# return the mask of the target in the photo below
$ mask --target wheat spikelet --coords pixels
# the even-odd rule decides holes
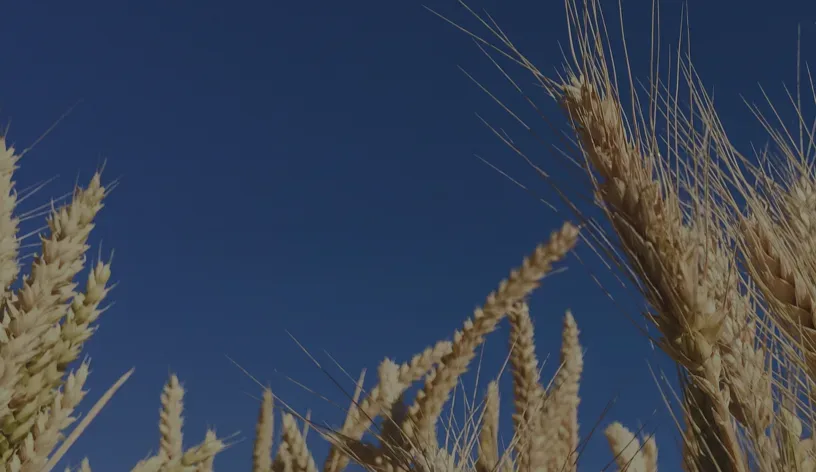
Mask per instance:
[[[83,458],[80,464],[77,468],[73,470],[69,467],[65,467],[65,472],[91,472],[90,462],[87,458]]]
[[[158,456],[154,456],[147,459],[145,459],[136,464],[131,470],[131,472],[157,472],[160,470],[163,463],[163,459]]]
[[[793,466],[794,470],[807,470],[813,467],[813,444],[812,439],[803,439],[803,426],[801,420],[793,413],[789,409],[783,408],[777,418],[778,428],[775,428],[776,438],[778,442],[775,452],[781,465]]]
[[[416,465],[417,470],[424,472],[450,471],[451,472],[465,472],[466,470],[462,464],[457,462],[455,457],[442,448],[436,448],[432,454],[422,456]]]
[[[83,345],[93,334],[95,330],[94,324],[103,311],[99,307],[109,292],[108,282],[111,276],[111,264],[99,261],[92,269],[87,279],[84,291],[75,295],[72,301],[67,315],[60,327],[60,339],[57,344],[52,347],[53,357],[60,371],[64,370],[66,366],[76,360]]]
[[[180,464],[174,466],[172,463],[166,468],[168,471],[173,470],[186,471],[193,470],[205,472],[212,470],[214,457],[225,448],[224,443],[218,439],[214,431],[208,430],[205,435],[205,439],[200,444],[185,451],[181,459]]]

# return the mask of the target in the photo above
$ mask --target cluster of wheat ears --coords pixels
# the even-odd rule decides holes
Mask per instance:
[[[361,377],[342,426],[317,431],[331,445],[323,472],[340,472],[353,463],[378,472],[417,471],[539,472],[577,470],[580,437],[577,413],[583,361],[577,324],[570,312],[565,315],[559,369],[551,382],[542,383],[527,300],[545,275],[581,241],[618,267],[647,302],[645,311],[655,343],[679,366],[676,424],[682,438],[682,469],[689,471],[816,471],[812,399],[816,365],[816,178],[813,163],[816,126],[807,126],[802,114],[801,85],[789,96],[798,117],[798,133],[775,127],[755,108],[749,108],[763,124],[773,145],[747,158],[731,144],[686,54],[679,54],[666,77],[638,87],[630,72],[615,76],[615,62],[597,0],[566,1],[570,30],[568,64],[557,78],[545,76],[524,57],[491,19],[477,16],[488,40],[467,30],[519,93],[525,94],[500,62],[523,68],[561,106],[569,124],[569,144],[608,223],[595,222],[567,201],[576,218],[556,231],[508,276],[454,335],[400,364],[386,358],[378,367],[378,385],[364,392]],[[98,173],[63,206],[51,210],[40,250],[20,282],[21,262],[13,174],[20,156],[0,139],[0,281],[4,286],[0,335],[0,462],[7,471],[50,471],[129,374],[124,375],[71,429],[89,370],[87,363],[77,363],[83,344],[93,333],[109,288],[110,264],[100,260],[89,271],[83,287],[77,279],[85,264],[88,238],[107,192]],[[439,438],[440,417],[484,340],[506,318],[509,325],[509,367],[512,373],[513,434],[500,449],[498,384],[494,381],[453,440]],[[225,443],[210,430],[201,444],[185,449],[182,443],[183,388],[173,375],[161,394],[158,453],[134,466],[133,471],[209,471]],[[284,408],[280,438],[274,448],[273,393],[265,389],[256,431],[253,461],[254,472],[318,472],[305,440],[309,422]],[[652,472],[658,470],[655,440],[614,423],[605,430],[614,461],[622,471]],[[411,403],[406,403],[405,392],[417,382],[425,382]],[[495,133],[522,156],[527,157],[504,133]],[[526,131],[534,129],[511,112]],[[546,181],[554,182],[543,170],[535,168]],[[78,470],[91,470],[86,459]],[[622,95],[617,81],[627,84]]]

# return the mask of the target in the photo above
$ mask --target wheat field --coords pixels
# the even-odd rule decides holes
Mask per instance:
[[[455,26],[472,37],[515,90],[523,94],[509,68],[520,70],[549,96],[562,111],[575,159],[584,171],[593,206],[602,210],[603,219],[589,218],[587,209],[565,200],[570,216],[512,270],[457,331],[402,362],[387,357],[378,364],[376,386],[364,391],[362,375],[341,425],[328,429],[290,409],[268,389],[263,390],[253,444],[253,472],[342,472],[351,466],[379,472],[548,472],[580,470],[582,441],[588,432],[578,424],[584,349],[576,316],[564,312],[557,371],[552,379],[541,378],[542,354],[536,344],[529,296],[542,284],[559,283],[552,275],[580,251],[604,258],[646,302],[643,311],[655,344],[677,365],[678,388],[666,396],[666,409],[674,412],[683,458],[669,470],[702,471],[816,471],[813,400],[816,365],[816,124],[805,119],[800,94],[792,102],[798,129],[786,128],[773,106],[748,108],[762,124],[774,146],[753,155],[744,154],[731,142],[710,97],[687,56],[677,55],[674,76],[637,83],[625,60],[613,56],[599,0],[567,0],[566,7],[570,33],[563,71],[547,75],[529,61],[489,17],[474,14],[480,31]],[[92,405],[82,405],[89,368],[82,347],[94,333],[107,304],[113,274],[110,260],[95,261],[81,281],[90,249],[88,239],[110,189],[100,172],[74,191],[69,201],[50,210],[36,256],[29,262],[22,257],[14,173],[22,156],[0,138],[0,277],[4,286],[0,354],[0,461],[7,471],[50,472],[131,374],[129,370]],[[158,451],[135,465],[122,464],[134,472],[213,471],[216,458],[231,442],[208,429],[201,444],[184,443],[184,390],[178,376],[172,374],[158,397]],[[477,363],[477,353],[501,323],[508,324],[510,392],[500,392],[497,380],[490,383],[453,435],[444,417],[463,375]],[[658,444],[651,434],[614,422],[603,431],[609,446],[609,459],[620,471],[653,472],[658,470]],[[499,426],[501,394],[512,397],[512,435],[503,435]],[[318,465],[307,443],[307,431],[331,446],[325,461]],[[500,130],[493,130],[514,152],[523,153]],[[533,129],[485,90],[526,129]],[[816,100],[816,86],[805,80],[804,86]],[[77,470],[90,472],[92,463],[86,458]],[[406,394],[419,384],[413,399]]]

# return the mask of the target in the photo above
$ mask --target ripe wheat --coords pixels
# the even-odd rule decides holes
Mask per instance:
[[[643,107],[633,76],[618,77],[615,65],[598,0],[566,0],[570,33],[569,63],[560,77],[543,75],[490,20],[478,18],[487,38],[469,31],[517,91],[525,94],[495,57],[522,67],[561,106],[596,204],[605,212],[609,234],[572,203],[585,241],[595,242],[629,280],[646,302],[646,317],[657,333],[656,342],[678,366],[682,463],[674,466],[690,472],[797,471],[816,472],[816,442],[813,437],[816,366],[816,206],[816,142],[798,101],[799,137],[777,129],[756,108],[752,109],[777,147],[772,159],[786,171],[779,177],[741,153],[729,139],[690,62],[678,58],[676,81],[652,79]],[[564,318],[559,368],[549,385],[542,383],[528,296],[579,241],[579,227],[567,222],[512,272],[449,340],[442,340],[401,364],[387,358],[379,364],[377,385],[364,393],[361,378],[344,421],[337,430],[316,429],[331,446],[322,471],[341,472],[352,462],[375,472],[549,472],[578,470],[581,437],[578,422],[583,356],[576,319],[568,311]],[[85,361],[75,365],[102,312],[112,274],[110,262],[97,261],[80,291],[78,277],[85,267],[88,238],[107,192],[98,173],[64,205],[51,211],[39,253],[28,267],[22,268],[13,176],[20,156],[0,137],[0,282],[3,286],[0,334],[0,463],[8,472],[51,471],[83,430],[130,374],[125,374],[72,429],[90,367]],[[438,437],[443,410],[485,339],[506,318],[509,325],[509,364],[512,376],[513,430],[508,446],[501,448],[498,382],[493,380],[461,430]],[[209,430],[202,443],[185,449],[183,438],[183,387],[173,374],[160,396],[158,453],[134,465],[133,472],[208,472],[226,444]],[[284,410],[276,449],[272,391],[264,390],[253,449],[253,472],[317,472],[318,466],[305,441],[309,423]],[[637,436],[617,422],[604,430],[616,466],[624,472],[657,472],[659,454],[653,436]],[[423,385],[412,402],[405,403],[407,390],[421,380]],[[495,134],[527,158],[503,133]],[[690,102],[677,100],[682,86]],[[511,112],[527,132],[534,129]],[[87,458],[77,470],[91,472]],[[621,99],[632,95],[631,112]],[[25,273],[19,289],[11,287]]]

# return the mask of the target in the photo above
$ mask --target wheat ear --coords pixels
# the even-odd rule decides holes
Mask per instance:
[[[390,405],[383,401],[382,385],[376,385],[361,402],[354,401],[348,412],[343,426],[337,435],[343,438],[340,444],[332,444],[324,466],[324,472],[340,472],[349,464],[349,458],[341,445],[360,440],[376,418],[383,412],[388,410]],[[411,385],[420,379],[437,363],[452,350],[451,343],[447,341],[442,341],[416,355],[409,361],[399,366],[398,377],[399,386],[393,386],[388,388],[396,388],[400,394]]]
[[[273,397],[271,390],[267,389],[263,390],[262,401],[256,426],[256,434],[253,451],[253,472],[270,472],[272,463],[271,456],[273,444],[274,430]]]
[[[616,464],[621,472],[657,472],[657,448],[654,439],[651,437],[646,440],[642,446],[634,434],[619,423],[616,422],[607,427],[605,434]]]
[[[18,231],[19,219],[13,215],[17,204],[17,195],[14,188],[13,175],[16,169],[19,158],[13,147],[7,145],[5,136],[0,136],[0,284],[7,295],[8,289],[17,278],[19,273],[19,266],[18,262],[19,246]]]
[[[644,294],[658,313],[653,320],[663,335],[662,348],[692,373],[692,381],[698,385],[697,394],[707,394],[710,414],[704,419],[707,427],[717,431],[710,449],[721,469],[744,471],[745,463],[735,430],[730,421],[730,394],[721,390],[722,372],[721,344],[724,324],[734,310],[749,306],[741,301],[732,273],[732,258],[714,224],[686,223],[678,198],[669,185],[655,178],[656,158],[645,154],[628,138],[619,103],[615,99],[608,77],[599,84],[590,83],[585,76],[573,77],[563,87],[563,102],[578,134],[588,160],[602,177],[597,183],[598,193],[634,270],[644,285]],[[745,314],[733,314],[735,320]],[[605,68],[597,74],[607,74]]]
[[[534,330],[527,303],[518,301],[507,314],[510,326],[510,362],[513,381],[513,390],[514,410],[513,419],[515,435],[516,465],[521,471],[535,471],[542,467],[545,459],[542,426],[540,419],[544,390],[540,383],[539,365],[535,350]]]
[[[171,375],[169,381],[165,386],[161,396],[161,404],[159,429],[161,434],[160,449],[159,454],[169,463],[180,460],[183,454],[183,404],[184,390],[180,383],[177,375]]]
[[[20,472],[40,472],[48,460],[50,454],[62,438],[62,431],[66,430],[75,420],[73,413],[87,392],[83,389],[89,373],[89,367],[87,363],[82,363],[77,370],[69,375],[62,390],[56,392],[50,406],[38,414],[33,426],[25,438],[17,438],[12,435],[12,440],[22,444],[21,448],[15,453],[22,465]]]
[[[577,451],[579,439],[578,420],[577,416],[580,399],[578,392],[583,366],[583,353],[579,341],[579,331],[572,314],[568,311],[564,318],[560,356],[560,367],[553,381],[551,389],[547,396],[540,418],[542,425],[540,430],[544,437],[540,442],[543,444],[543,454],[546,458],[546,470],[555,471],[576,471],[576,461],[572,454]]]
[[[485,398],[481,424],[479,432],[478,443],[478,455],[476,465],[476,472],[495,472],[498,467],[500,457],[499,452],[498,436],[499,420],[499,391],[497,381],[491,381],[488,386]]]
[[[4,442],[0,446],[5,457],[16,444],[11,436],[14,431],[19,432],[14,436],[21,439],[27,435],[19,433],[21,429],[31,429],[42,401],[38,399],[49,392],[60,376],[55,367],[37,371],[43,364],[37,362],[39,356],[49,356],[48,350],[58,339],[58,324],[67,312],[67,302],[75,295],[73,278],[83,267],[87,238],[94,225],[92,221],[101,208],[105,190],[101,183],[101,175],[96,173],[87,187],[76,189],[71,202],[58,210],[53,210],[48,221],[50,234],[42,238],[41,254],[32,263],[31,273],[26,279],[11,303],[6,305],[6,336],[8,340],[0,349],[4,365],[3,377],[0,381],[0,391],[14,384],[13,395],[8,404],[11,410],[3,421]]]
[[[159,426],[160,438],[159,450],[157,454],[141,461],[132,468],[132,472],[211,472],[213,464],[214,457],[226,447],[212,429],[207,431],[204,439],[201,443],[186,450],[183,449],[183,405],[184,391],[176,374],[171,374],[162,392]]]
[[[530,257],[526,259],[520,269],[512,272],[509,278],[501,283],[498,290],[489,295],[484,306],[476,310],[472,320],[467,320],[462,331],[455,333],[452,352],[442,358],[438,371],[427,379],[424,388],[417,395],[416,401],[409,409],[409,413],[403,429],[409,437],[413,438],[415,447],[422,448],[437,444],[435,427],[443,406],[447,401],[460,375],[466,371],[467,367],[474,356],[476,347],[482,343],[484,336],[492,332],[513,304],[523,299],[537,287],[540,279],[550,271],[552,264],[565,256],[575,245],[578,234],[577,228],[567,222],[561,229],[553,234],[548,243],[540,245]]]
[[[282,434],[281,443],[273,465],[272,470],[276,472],[317,472],[317,467],[308,449],[300,431],[297,426],[295,418],[289,413],[282,414]]]

